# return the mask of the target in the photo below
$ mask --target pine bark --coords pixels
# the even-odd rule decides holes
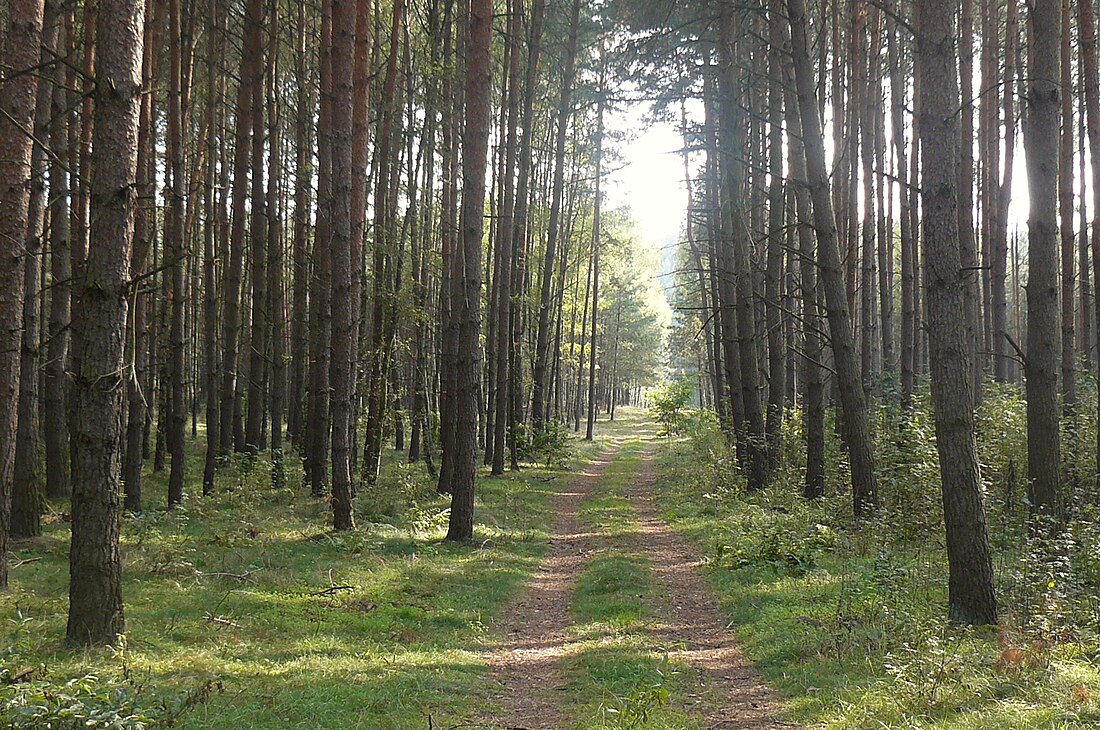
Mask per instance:
[[[112,82],[96,84],[92,163],[96,171],[90,187],[91,239],[97,243],[88,253],[82,297],[74,313],[74,328],[82,332],[77,358],[80,366],[74,381],[72,540],[70,552],[69,612],[66,639],[70,645],[113,643],[124,629],[121,583],[120,524],[120,462],[124,340],[129,296],[131,292],[130,262],[134,217],[139,108],[142,79],[144,0],[100,0],[97,19],[98,77]]]
[[[922,210],[924,257],[932,399],[941,478],[949,569],[949,616],[952,622],[970,625],[995,624],[997,619],[991,558],[982,499],[975,434],[972,351],[968,344],[972,322],[967,320],[967,291],[959,285],[968,281],[962,249],[967,245],[957,228],[963,219],[957,208],[970,196],[959,196],[957,188],[966,175],[959,175],[958,149],[959,127],[955,111],[960,104],[955,62],[954,15],[950,7],[935,0],[918,0],[916,7],[917,48],[916,71],[921,77],[918,107],[921,118]]]
[[[1060,415],[1058,397],[1059,339],[1058,238],[1057,203],[1058,179],[1058,136],[1051,131],[1059,129],[1059,106],[1061,13],[1059,0],[1036,0],[1030,7],[1027,97],[1028,109],[1025,124],[1025,142],[1030,201],[1028,228],[1027,340],[1025,365],[1028,445],[1028,498],[1034,514],[1055,517],[1060,516]]]
[[[452,444],[453,449],[449,488],[452,497],[447,539],[463,541],[473,538],[474,485],[477,463],[476,427],[480,369],[478,343],[480,326],[481,272],[485,171],[491,103],[491,28],[493,7],[491,0],[470,0],[468,38],[465,46],[465,121],[462,162],[463,183],[461,244],[452,260],[451,315],[456,321],[456,347],[451,367],[454,390],[452,404],[456,426]]]
[[[856,357],[831,198],[829,192],[829,181],[811,63],[808,51],[806,14],[804,0],[787,0],[799,111],[803,129],[808,181],[818,245],[819,277],[824,292],[843,417],[842,424],[850,461],[854,514],[864,518],[876,509],[878,500],[872,447],[858,361]]]
[[[43,15],[43,0],[14,0],[8,4],[8,24],[0,59],[11,75],[0,87],[0,107],[6,112],[0,120],[0,589],[7,587],[7,546],[10,527],[20,378],[21,332],[24,285],[24,243],[28,220],[28,183],[31,178],[31,143],[24,131],[31,129],[34,121],[36,93],[35,74],[27,72],[38,64]]]

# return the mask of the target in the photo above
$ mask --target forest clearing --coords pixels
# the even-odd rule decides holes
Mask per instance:
[[[1100,297],[1100,65],[1094,0],[0,0],[0,724],[16,728],[398,728],[516,730],[781,728],[1100,728]]]

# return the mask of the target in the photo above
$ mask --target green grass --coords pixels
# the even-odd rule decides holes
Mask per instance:
[[[563,660],[562,670],[573,708],[573,728],[648,728],[668,730],[686,730],[700,726],[685,710],[687,703],[685,677],[692,675],[689,667],[666,658],[648,634],[660,618],[658,610],[661,596],[642,548],[634,538],[637,516],[625,492],[637,475],[645,444],[630,435],[638,433],[639,423],[629,421],[612,429],[612,434],[625,439],[620,451],[580,505],[580,522],[603,541],[604,547],[592,558],[579,577],[569,609],[575,622],[570,632],[577,639],[576,649]]]
[[[133,681],[144,706],[179,700],[188,692],[203,694],[179,719],[180,728],[426,728],[429,715],[436,727],[463,722],[486,705],[486,677],[479,651],[488,624],[534,570],[547,544],[549,496],[556,481],[570,478],[568,469],[529,468],[503,478],[479,478],[476,539],[472,546],[444,543],[447,501],[435,495],[421,466],[409,467],[389,457],[376,490],[359,495],[359,529],[350,535],[330,532],[328,506],[293,488],[272,491],[267,461],[240,461],[220,471],[217,494],[203,500],[194,481],[183,507],[169,514],[153,508],[140,517],[126,516],[123,527],[124,592],[127,623],[124,648],[73,652],[62,647],[67,604],[69,526],[55,515],[41,538],[14,546],[11,591],[0,597],[0,644],[12,647],[0,657],[0,667],[37,668],[35,676],[57,684],[92,672],[103,680]],[[164,475],[148,475],[146,505],[164,504]],[[602,445],[579,442],[572,468],[591,457]],[[199,440],[190,456],[189,475],[199,476]],[[301,475],[291,472],[288,482],[297,486]]]
[[[1038,644],[1012,621],[1010,606],[1001,628],[972,630],[949,627],[946,622],[946,564],[939,538],[901,539],[899,525],[936,517],[885,514],[880,521],[859,528],[848,518],[850,495],[838,494],[811,505],[798,498],[797,468],[778,475],[777,484],[763,494],[741,495],[728,457],[698,434],[663,451],[659,459],[658,502],[665,517],[708,557],[710,585],[749,656],[767,679],[788,697],[791,718],[808,726],[822,728],[908,728],[930,730],[1091,728],[1100,725],[1100,647],[1085,634]],[[912,488],[902,475],[886,489]],[[1002,654],[1003,646],[1020,651],[1018,655]]]

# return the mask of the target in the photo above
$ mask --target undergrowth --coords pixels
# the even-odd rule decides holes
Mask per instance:
[[[1070,514],[1067,530],[1056,539],[1036,539],[1028,529],[1025,478],[1027,473],[1024,404],[1014,388],[989,386],[979,414],[979,449],[1001,618],[1000,626],[977,629],[956,628],[947,623],[947,574],[934,435],[925,392],[910,413],[880,405],[874,412],[873,424],[882,508],[873,521],[859,525],[851,516],[847,466],[831,422],[827,450],[828,494],[810,503],[800,497],[803,460],[800,413],[788,418],[782,438],[783,464],[769,490],[747,495],[731,450],[709,416],[698,414],[685,438],[666,448],[659,462],[658,499],[667,517],[706,553],[711,581],[750,655],[771,681],[787,694],[794,719],[825,728],[1081,728],[1100,725],[1100,516],[1096,510],[1093,450],[1095,423],[1081,417],[1066,443]]]

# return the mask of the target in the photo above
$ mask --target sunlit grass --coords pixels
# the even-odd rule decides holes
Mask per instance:
[[[370,494],[359,495],[359,529],[350,535],[330,532],[328,505],[302,492],[296,459],[287,458],[289,488],[272,490],[268,461],[237,458],[219,472],[217,494],[203,500],[195,480],[181,509],[164,513],[164,474],[146,474],[144,514],[123,519],[123,556],[127,630],[122,648],[71,652],[62,646],[67,608],[69,524],[53,515],[42,538],[14,546],[11,592],[0,596],[0,641],[11,647],[0,659],[3,667],[38,667],[35,676],[59,683],[91,672],[104,679],[132,680],[150,705],[211,684],[215,688],[179,717],[178,727],[321,728],[420,728],[461,723],[485,706],[487,680],[479,648],[492,620],[535,569],[547,543],[549,495],[571,470],[531,467],[503,478],[478,478],[476,541],[471,546],[444,543],[447,500],[435,494],[421,465],[406,466],[389,454],[378,486],[400,496],[402,509],[380,514]],[[201,473],[201,441],[190,443],[189,472],[196,480]],[[602,445],[577,442],[572,468],[591,457]]]
[[[659,465],[658,502],[666,518],[709,558],[709,583],[746,652],[768,680],[785,694],[792,719],[814,728],[900,728],[948,730],[1093,728],[1100,724],[1100,648],[1085,636],[1061,644],[1033,646],[1008,628],[960,629],[946,625],[947,569],[943,548],[935,540],[901,539],[889,517],[858,529],[848,516],[850,495],[839,494],[810,505],[800,498],[798,479],[781,474],[775,486],[761,495],[741,495],[732,464],[716,467],[702,456],[699,445],[686,440],[661,453]],[[1005,662],[1004,645],[1019,649],[1026,660]]]
[[[694,672],[681,662],[670,660],[650,633],[661,619],[657,610],[661,596],[643,547],[635,537],[637,515],[625,491],[637,477],[645,444],[637,438],[638,428],[625,428],[622,448],[580,505],[580,522],[605,545],[580,574],[569,608],[575,623],[570,632],[578,641],[563,661],[562,670],[573,705],[573,728],[642,728],[690,730],[701,726],[688,712],[691,701],[685,693]]]

